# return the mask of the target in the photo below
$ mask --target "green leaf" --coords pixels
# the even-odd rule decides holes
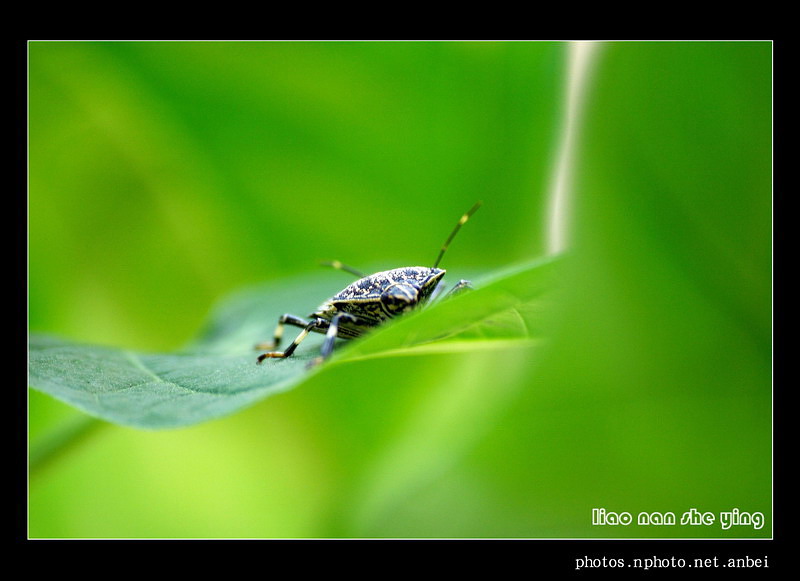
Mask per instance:
[[[151,429],[185,426],[229,414],[268,396],[296,386],[330,365],[361,359],[501,348],[533,342],[541,336],[540,315],[546,310],[545,293],[551,286],[554,262],[540,261],[511,269],[480,282],[477,290],[439,303],[384,326],[357,341],[341,342],[329,363],[308,369],[308,362],[317,355],[322,335],[310,335],[291,358],[268,360],[257,366],[254,345],[271,337],[277,318],[284,312],[306,313],[343,285],[329,273],[257,286],[232,295],[215,309],[204,331],[192,342],[176,353],[142,353],[126,349],[77,343],[45,335],[31,334],[29,348],[29,385],[94,416],[115,423]]]

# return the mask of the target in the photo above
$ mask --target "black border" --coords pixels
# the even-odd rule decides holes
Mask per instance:
[[[208,554],[212,561],[223,560],[224,552],[251,552],[263,563],[262,575],[274,570],[275,557],[293,558],[303,571],[321,551],[335,557],[319,563],[329,571],[370,571],[379,576],[388,565],[394,575],[406,570],[430,575],[439,571],[452,573],[465,566],[478,575],[482,566],[494,574],[517,573],[531,577],[548,570],[562,577],[588,577],[598,573],[654,575],[665,572],[670,575],[723,573],[727,576],[738,573],[751,577],[794,569],[788,539],[792,523],[784,522],[792,492],[787,489],[787,466],[780,460],[786,457],[787,439],[787,386],[783,374],[787,348],[787,316],[776,316],[785,303],[786,274],[777,266],[788,253],[785,220],[794,215],[787,206],[781,172],[791,125],[787,117],[791,112],[784,73],[788,61],[786,41],[773,41],[773,350],[773,476],[772,539],[758,540],[444,540],[325,540],[201,541],[90,541],[92,551],[101,550],[105,558],[113,559],[117,551],[162,549],[180,571],[186,571],[179,559],[185,548],[208,550],[211,542],[219,555]],[[12,233],[14,292],[14,316],[19,325],[20,346],[14,341],[12,360],[27,384],[27,160],[27,40],[6,41],[4,53],[11,62],[5,70],[12,71],[12,112],[13,154],[7,157],[13,178],[13,224],[5,231]],[[25,552],[15,552],[13,558],[20,561],[26,551],[45,552],[63,550],[71,556],[80,540],[49,541],[27,539],[27,389],[14,389],[18,406],[15,421],[5,424],[14,428],[13,440],[21,454],[14,481],[19,483],[17,499],[13,501],[13,541],[25,547]],[[586,556],[596,559],[622,558],[629,564],[636,558],[681,558],[686,559],[718,557],[720,563],[729,558],[768,557],[769,568],[728,569],[660,568],[648,569],[598,567],[576,569],[576,560]],[[149,570],[154,561],[140,558],[135,564],[126,559],[126,568],[132,575],[136,569]],[[407,558],[411,555],[425,557],[425,561]],[[390,555],[392,561],[375,560]]]

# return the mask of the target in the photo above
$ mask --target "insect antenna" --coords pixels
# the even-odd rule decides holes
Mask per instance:
[[[462,215],[455,227],[443,245],[437,258],[433,265],[433,269],[437,267],[449,245],[463,224],[478,210],[482,203],[481,201],[478,201],[472,208]]]
[[[320,265],[330,267],[350,273],[360,278],[367,276],[360,271],[354,268],[344,264],[337,260],[332,261],[326,261],[320,262]]]

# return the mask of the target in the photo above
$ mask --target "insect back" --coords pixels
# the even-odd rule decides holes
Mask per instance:
[[[374,326],[423,304],[431,297],[446,271],[442,269],[425,267],[403,267],[373,274],[362,278],[348,286],[323,304],[312,316],[319,316],[326,318],[337,312],[346,312],[369,320]]]

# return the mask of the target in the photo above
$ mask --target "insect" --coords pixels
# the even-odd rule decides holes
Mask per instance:
[[[331,355],[336,338],[353,339],[391,319],[425,304],[437,296],[443,288],[439,285],[447,270],[437,268],[446,250],[460,228],[480,208],[481,202],[477,203],[461,217],[441,248],[438,256],[432,267],[403,267],[375,273],[367,276],[355,269],[336,261],[323,264],[354,274],[360,278],[323,303],[306,319],[289,314],[282,315],[279,319],[272,342],[259,344],[255,348],[268,351],[256,358],[259,364],[266,358],[289,358],[311,331],[326,335],[318,357],[311,362],[313,366]],[[275,351],[281,342],[285,324],[302,328],[300,333],[284,351]],[[471,287],[469,281],[461,280],[447,293],[448,297]]]

